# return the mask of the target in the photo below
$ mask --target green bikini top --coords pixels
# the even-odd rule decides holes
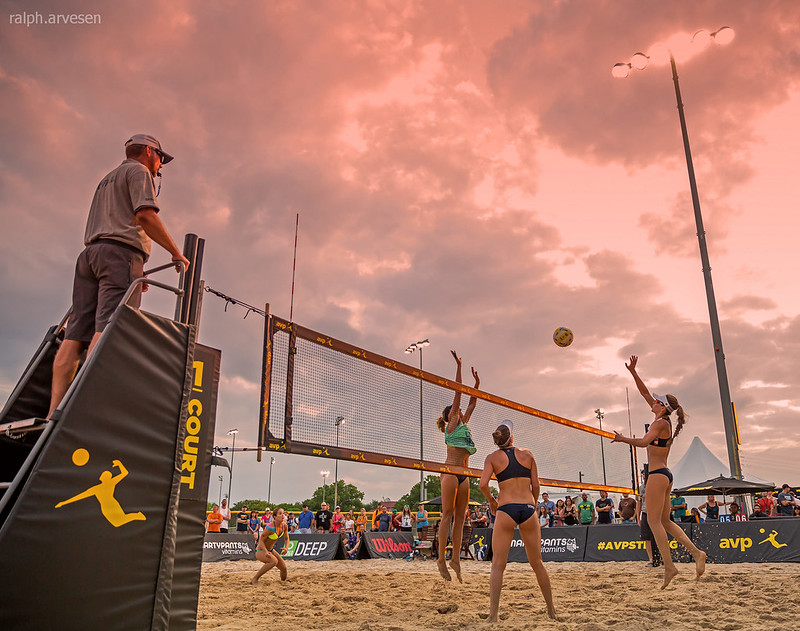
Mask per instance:
[[[458,448],[464,449],[471,455],[476,454],[477,449],[472,439],[470,431],[466,424],[460,423],[449,435],[445,430],[445,441],[446,445]]]

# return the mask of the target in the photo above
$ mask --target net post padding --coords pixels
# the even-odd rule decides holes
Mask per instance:
[[[373,399],[365,400],[366,394],[357,402],[346,401],[357,398],[346,388],[369,389],[370,384],[359,381],[359,365],[363,362],[385,369],[391,373],[380,372],[377,388],[390,389],[398,379],[415,384],[428,383],[440,400],[445,394],[450,398],[455,390],[506,410],[503,414],[510,416],[509,409],[526,416],[515,433],[521,434],[527,421],[539,419],[537,428],[569,434],[570,440],[562,440],[561,446],[569,451],[569,441],[583,436],[582,441],[612,439],[614,434],[473,388],[419,369],[271,315],[274,324],[268,328],[271,339],[267,342],[273,350],[270,363],[264,365],[264,381],[273,384],[272,396],[268,389],[262,397],[262,421],[267,423],[260,446],[270,450],[441,473],[449,473],[480,477],[481,469],[474,467],[459,467],[446,464],[443,457],[437,461],[435,455],[424,460],[409,453],[387,453],[387,442],[391,442],[393,436],[387,436],[386,441],[376,443],[373,436],[372,445],[351,445],[333,446],[334,438],[328,432],[327,425],[315,427],[313,433],[306,430],[305,423],[334,414],[331,400],[337,397],[352,406],[351,414],[364,414],[363,407],[371,407]],[[633,486],[626,486],[635,474],[628,470],[607,483],[580,482],[576,479],[568,479],[573,475],[578,478],[579,468],[584,480],[588,479],[584,467],[587,456],[571,454],[573,458],[569,466],[554,467],[552,472],[539,467],[540,477],[541,484],[548,486],[617,492],[633,492]],[[283,428],[273,425],[276,431],[283,429],[283,438],[269,430],[269,412],[271,397],[275,395],[276,375],[271,374],[273,370],[280,371],[283,366],[281,359],[285,361],[287,370]],[[348,360],[337,360],[346,365],[329,367],[313,364],[313,358],[301,357],[298,371],[298,341],[305,341],[335,354],[346,356]],[[314,388],[309,383],[309,373],[325,370],[329,372],[317,379],[327,379],[325,385],[331,388],[331,392],[308,394],[303,388]],[[385,425],[400,425],[404,419],[379,417]],[[487,414],[487,408],[478,407],[470,426],[476,426],[475,418]],[[441,440],[430,442],[430,435],[425,443],[426,454],[430,453],[428,445],[438,445]],[[429,395],[426,400],[430,409],[436,405],[436,398]],[[306,344],[302,355],[313,355],[314,351]],[[587,448],[600,452],[594,442]],[[374,431],[374,420],[365,431]],[[308,409],[327,405],[327,410]],[[481,451],[486,454],[492,446],[485,446]],[[613,467],[628,467],[615,461]],[[501,409],[493,409],[493,416],[497,416]],[[620,447],[619,442],[605,447]],[[486,420],[480,430],[486,431]],[[360,442],[351,436],[350,442]],[[316,396],[313,401],[303,399]],[[602,482],[602,474],[595,477]],[[293,429],[293,422],[300,423]],[[324,364],[328,360],[318,359]]]
[[[269,403],[270,399],[273,353],[273,326],[272,317],[269,311],[270,307],[269,303],[265,303],[264,343],[263,347],[262,364],[265,370],[262,370],[260,419],[257,433],[258,437],[258,444],[257,461],[261,463],[262,453],[262,447],[272,438],[269,433]]]

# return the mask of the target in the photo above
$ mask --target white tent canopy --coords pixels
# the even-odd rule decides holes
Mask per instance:
[[[688,486],[720,476],[729,477],[731,473],[728,465],[724,463],[711,452],[699,437],[695,436],[685,454],[675,465],[670,467],[674,477],[673,487],[678,488]],[[743,472],[744,479],[755,482],[768,483],[769,481]]]

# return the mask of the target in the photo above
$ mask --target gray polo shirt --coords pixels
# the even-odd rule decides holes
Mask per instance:
[[[91,206],[85,230],[84,242],[85,246],[100,238],[116,240],[134,247],[143,252],[147,260],[151,250],[151,241],[140,226],[134,224],[136,212],[144,208],[154,208],[158,213],[155,188],[152,175],[144,165],[134,159],[126,159],[119,166],[104,177],[97,187]]]

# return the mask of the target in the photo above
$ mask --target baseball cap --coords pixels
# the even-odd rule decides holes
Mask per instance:
[[[167,164],[175,158],[164,151],[159,141],[154,136],[147,134],[135,134],[125,142],[125,147],[134,144],[148,146],[159,150],[163,156],[162,164]]]

